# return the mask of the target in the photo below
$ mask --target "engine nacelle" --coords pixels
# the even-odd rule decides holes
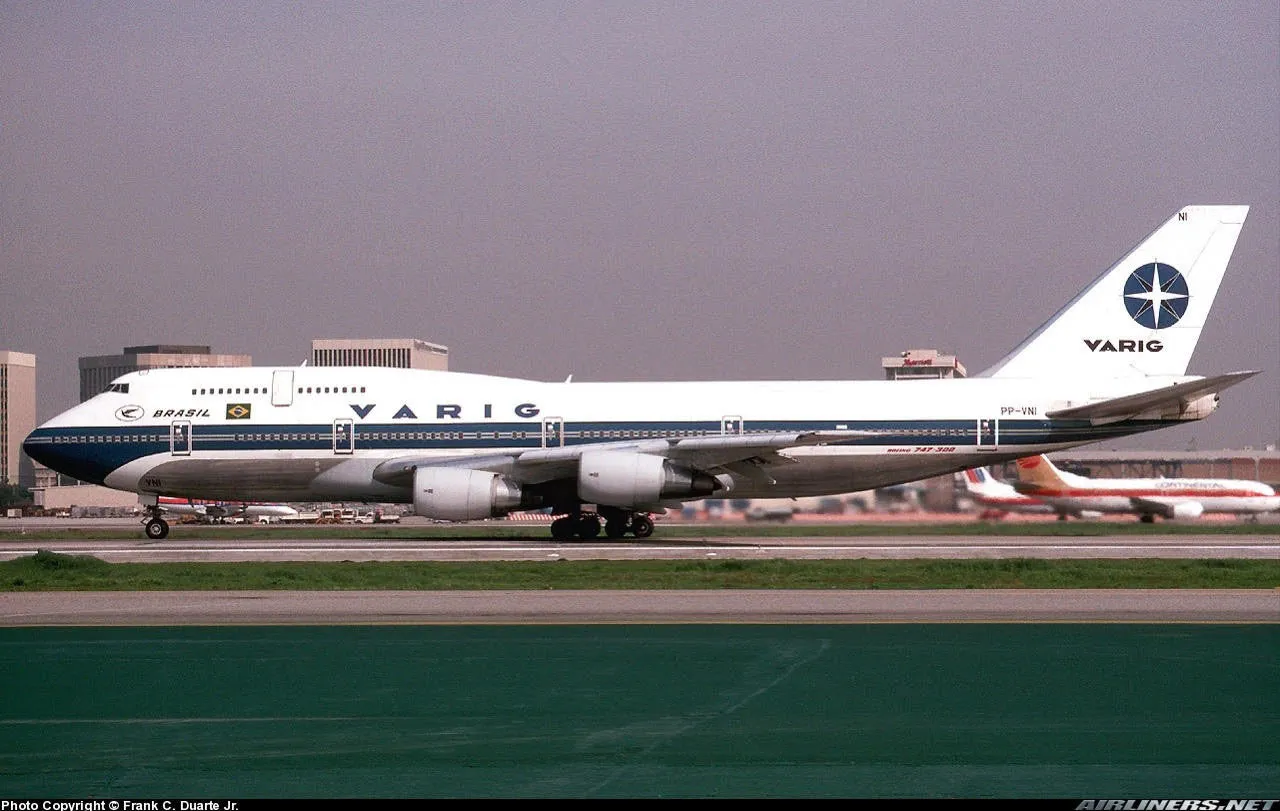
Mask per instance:
[[[578,480],[578,496],[585,503],[625,508],[640,508],[671,499],[679,500],[707,497],[722,486],[713,476],[673,462],[663,457],[629,451],[594,451],[584,453],[580,460]]]
[[[1215,393],[1202,396],[1183,405],[1178,414],[1179,419],[1194,420],[1202,419],[1213,413],[1219,407],[1220,397],[1219,393]]]
[[[522,490],[519,484],[502,475],[486,471],[447,467],[419,467],[414,470],[413,503],[415,514],[439,520],[458,521],[482,519],[500,516],[522,505]]]
[[[1201,517],[1204,511],[1203,505],[1198,502],[1182,502],[1174,505],[1171,512],[1171,517],[1175,519],[1195,519]]]

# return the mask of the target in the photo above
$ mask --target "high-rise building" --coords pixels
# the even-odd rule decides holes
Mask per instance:
[[[83,357],[79,359],[80,381],[80,398],[83,402],[106,390],[111,381],[126,373],[146,369],[192,367],[244,367],[253,365],[251,355],[212,354],[209,346],[191,345],[145,345],[124,348],[122,355]]]
[[[373,366],[448,371],[448,347],[416,339],[318,339],[312,341],[312,366]]]
[[[0,350],[0,483],[18,484],[28,488],[35,484],[34,463],[21,450],[22,441],[36,428],[36,357],[32,354]]]

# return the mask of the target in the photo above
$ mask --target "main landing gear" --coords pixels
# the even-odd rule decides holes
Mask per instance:
[[[145,533],[148,538],[154,540],[161,540],[167,537],[169,530],[169,525],[161,516],[161,512],[159,508],[153,506],[148,508],[148,517],[145,523]]]
[[[654,524],[649,515],[616,508],[600,507],[596,513],[574,510],[552,522],[551,533],[554,540],[590,540],[600,536],[602,529],[607,538],[617,541],[629,533],[638,538],[646,538],[651,536],[654,530]]]

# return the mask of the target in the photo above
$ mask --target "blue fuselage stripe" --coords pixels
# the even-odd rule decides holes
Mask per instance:
[[[335,434],[334,424],[188,424],[190,451],[289,451],[334,452],[336,435],[341,452],[446,450],[460,452],[544,447],[542,422],[470,423],[343,423],[345,428],[354,432],[354,445],[343,430]],[[979,431],[977,420],[911,420],[753,421],[747,426],[749,433],[849,430],[875,432],[875,436],[843,440],[839,444],[852,446],[1011,447],[1097,441],[1149,430],[1168,424],[1160,421],[1126,421],[1094,426],[1086,420],[991,420],[996,429]],[[174,451],[170,425],[40,428],[23,443],[33,457],[56,470],[100,483],[106,474],[135,459]],[[723,431],[719,421],[632,421],[628,422],[579,422],[558,424],[559,436],[550,438],[549,446],[661,438],[718,435]]]

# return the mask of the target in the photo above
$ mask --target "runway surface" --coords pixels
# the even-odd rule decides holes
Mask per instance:
[[[1232,590],[949,590],[791,590],[357,591],[32,592],[0,593],[0,626],[155,625],[526,624],[633,624],[682,623],[785,624],[1022,622],[1039,623],[1118,622],[1194,623],[1280,623],[1280,589]]]
[[[1274,687],[1280,652],[1280,626],[1208,624],[905,624],[348,626],[59,628],[0,628],[0,794],[9,799],[174,799],[224,799],[286,798],[920,798],[1269,797],[1280,782],[1280,728]]]
[[[1137,558],[1235,558],[1280,559],[1280,536],[1269,535],[1031,536],[869,536],[672,538],[624,541],[559,542],[536,537],[536,529],[526,538],[450,539],[388,539],[352,537],[345,539],[239,539],[193,540],[171,537],[163,541],[139,539],[23,541],[12,536],[0,542],[0,561],[29,556],[42,549],[68,554],[88,554],[108,562],[367,561],[592,560],[779,559],[1045,558],[1050,559]]]

